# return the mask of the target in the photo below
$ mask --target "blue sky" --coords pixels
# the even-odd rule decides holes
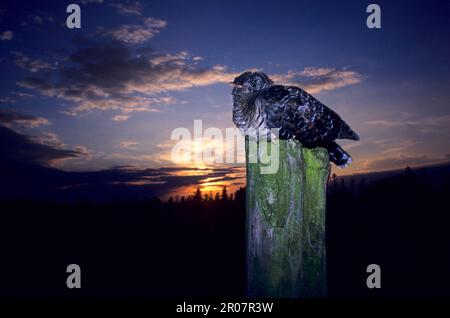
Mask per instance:
[[[204,127],[234,127],[231,118],[231,93],[227,82],[243,71],[254,68],[262,70],[281,84],[292,84],[304,88],[341,115],[361,135],[361,142],[341,142],[354,158],[354,162],[348,169],[336,171],[345,174],[392,169],[448,161],[450,157],[450,80],[449,75],[450,39],[450,3],[446,1],[377,1],[381,8],[381,29],[367,29],[367,1],[116,1],[81,0],[82,29],[70,30],[65,27],[67,1],[3,1],[0,5],[0,63],[2,71],[0,91],[0,108],[2,125],[42,143],[63,151],[72,151],[77,155],[59,156],[48,163],[66,170],[95,170],[120,165],[134,165],[153,168],[174,165],[168,158],[171,131],[179,126],[192,129],[194,119],[202,119]]]

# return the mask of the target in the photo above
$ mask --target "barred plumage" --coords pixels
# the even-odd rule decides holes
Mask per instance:
[[[310,148],[320,146],[328,149],[330,156],[330,160],[339,166],[345,166],[351,163],[351,156],[333,141],[337,139],[346,139],[359,140],[359,136],[333,111],[306,92],[298,87],[290,86],[275,85],[263,72],[245,72],[235,79],[233,83],[233,120],[236,125],[243,133],[256,138],[255,131],[262,135],[270,136],[270,128],[279,128],[279,139],[297,139],[306,147]]]

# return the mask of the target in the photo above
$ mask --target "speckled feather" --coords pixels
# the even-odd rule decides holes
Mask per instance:
[[[267,128],[280,128],[279,134],[281,139],[298,139],[305,146],[313,146],[325,141],[333,141],[339,138],[346,138],[353,139],[353,133],[348,125],[333,111],[321,103],[309,94],[297,87],[276,85],[261,91],[254,103],[262,103],[262,109],[266,112]]]
[[[251,136],[252,131],[259,130],[259,135],[270,135],[270,128],[279,128],[279,139],[297,139],[306,147],[310,148],[320,146],[327,148],[331,160],[339,166],[347,166],[351,161],[351,156],[333,141],[337,139],[346,139],[359,140],[359,137],[339,115],[299,87],[276,85],[263,73],[257,72],[246,72],[236,78],[233,83],[235,87],[233,91],[233,120],[243,133]]]

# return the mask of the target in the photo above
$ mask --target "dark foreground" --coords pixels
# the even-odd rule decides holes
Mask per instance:
[[[184,201],[163,203],[157,199],[139,202],[113,202],[108,204],[78,203],[59,203],[28,201],[2,201],[0,217],[1,271],[0,296],[17,297],[73,297],[84,296],[107,297],[136,297],[245,296],[245,193],[242,189],[232,197],[208,198],[197,196]],[[330,180],[327,213],[327,241],[328,285],[330,297],[371,297],[386,296],[415,297],[450,296],[450,217],[448,203],[450,196],[450,178],[448,166],[403,172],[371,181],[363,178]],[[82,289],[69,291],[66,286],[66,266],[72,263],[80,264],[82,273]],[[373,263],[381,265],[382,289],[372,291],[366,287],[366,266]]]

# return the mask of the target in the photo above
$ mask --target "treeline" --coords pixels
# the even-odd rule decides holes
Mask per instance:
[[[80,202],[74,203],[58,203],[47,201],[0,201],[0,239],[2,251],[1,271],[4,275],[0,287],[0,296],[54,296],[61,297],[86,296],[143,297],[186,296],[223,297],[245,295],[245,188],[230,194],[226,187],[219,193],[204,193],[198,188],[191,196],[173,198],[163,201],[157,198],[139,201],[118,200],[107,203]],[[392,296],[450,296],[450,246],[448,197],[450,198],[450,169],[432,170],[406,170],[402,172],[375,180],[331,176],[328,185],[326,233],[327,247],[328,292],[331,297]],[[79,264],[83,272],[83,288],[78,292],[67,290],[65,283],[65,267],[73,263]],[[369,264],[379,264],[382,271],[382,289],[370,291],[365,285],[366,269]]]
[[[199,186],[196,190],[192,195],[184,196],[180,196],[178,195],[169,197],[166,203],[170,205],[177,203],[203,203],[207,204],[223,202],[233,201],[244,202],[245,200],[245,188],[240,188],[233,194],[229,194],[226,185],[222,189],[221,193],[217,192],[215,194],[211,191],[203,194]]]

